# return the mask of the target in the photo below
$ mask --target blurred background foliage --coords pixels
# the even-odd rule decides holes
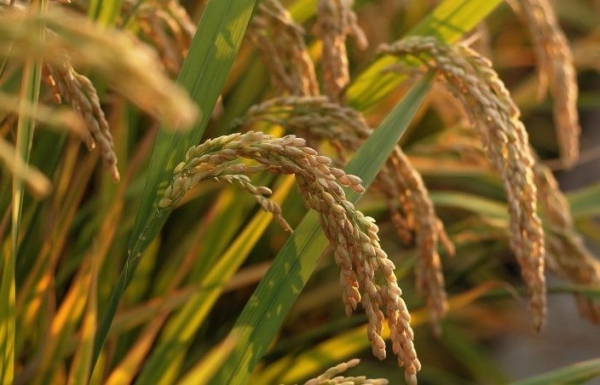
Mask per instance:
[[[26,129],[33,135],[31,148],[17,146],[22,155],[52,182],[52,191],[41,201],[25,193],[21,214],[12,213],[19,196],[10,172],[3,170],[0,182],[0,232],[3,260],[3,383],[32,384],[89,383],[98,384],[217,383],[235,362],[237,338],[228,335],[259,283],[290,236],[260,211],[252,197],[236,187],[207,182],[197,186],[169,216],[157,215],[153,206],[188,147],[203,140],[232,132],[232,123],[253,105],[274,96],[267,69],[255,47],[244,36],[255,1],[187,1],[182,4],[198,30],[184,64],[147,29],[156,14],[167,25],[178,17],[165,1],[76,1],[61,5],[109,27],[127,31],[159,53],[166,73],[185,88],[203,114],[191,131],[168,131],[175,121],[158,121],[114,91],[119,74],[109,79],[90,63],[76,69],[90,78],[98,91],[113,136],[121,179],[116,185],[102,167],[98,151],[87,152],[78,138],[61,130],[34,130],[8,109],[2,111],[0,129],[5,140],[17,144]],[[365,194],[356,207],[377,220],[383,247],[397,266],[397,275],[413,318],[416,345],[423,367],[418,379],[424,384],[507,383],[524,375],[502,364],[500,349],[510,336],[533,336],[523,296],[523,284],[507,241],[508,217],[502,183],[490,167],[461,148],[462,127],[456,110],[435,95],[441,91],[434,86],[401,138],[401,145],[423,176],[437,211],[456,247],[456,256],[441,255],[451,307],[438,337],[428,325],[424,299],[414,291],[415,246],[400,242],[382,199],[376,194]],[[377,45],[414,33],[436,34],[452,43],[466,37],[482,47],[517,101],[534,147],[565,181],[581,169],[562,170],[557,162],[558,152],[550,99],[538,99],[535,57],[527,30],[508,5],[499,1],[420,1],[358,0],[354,8],[370,44],[361,51],[350,41],[348,47],[352,82],[348,92],[349,104],[362,112],[370,124],[376,128],[405,95],[408,87],[398,81],[382,84],[371,76],[382,68],[376,52]],[[366,316],[359,311],[345,317],[337,268],[326,250],[287,314],[280,315],[254,356],[245,378],[251,384],[301,383],[340,362],[358,356],[363,362],[351,373],[388,378],[392,384],[403,383],[403,374],[393,357],[380,362],[372,357],[365,331]],[[581,164],[598,164],[598,134],[592,134],[600,118],[600,75],[600,3],[592,0],[555,1],[555,10],[573,48],[581,92],[579,106],[584,127]],[[599,249],[600,173],[585,170],[583,182],[574,182],[568,195],[577,227],[594,251]],[[41,58],[19,58],[10,54],[10,34],[3,40],[2,93],[15,93],[27,78],[39,84]],[[599,356],[590,353],[578,366],[548,367],[525,383],[581,382],[600,373]],[[290,178],[259,177],[262,183],[271,185],[285,217],[294,229],[307,212]],[[318,66],[321,43],[313,36],[317,0],[291,0],[283,2],[297,22],[305,26],[307,47]],[[600,288],[579,287],[551,278],[548,293],[553,298],[575,293],[592,298],[600,297]],[[586,350],[585,343],[598,344],[596,328],[588,341],[561,342],[563,350]],[[42,84],[38,99],[47,104],[52,93]],[[546,361],[542,353],[527,357],[528,362]],[[567,307],[567,319],[579,317],[574,307]],[[554,301],[550,301],[549,329],[558,321],[552,319]],[[18,239],[11,241],[11,232],[20,221]],[[406,110],[419,108],[418,99],[403,106]],[[172,31],[165,35],[173,45],[179,41]],[[41,2],[39,11],[59,4]],[[9,282],[14,282],[16,295],[11,296]],[[276,126],[262,128],[280,134]]]

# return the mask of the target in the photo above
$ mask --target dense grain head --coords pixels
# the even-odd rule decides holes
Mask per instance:
[[[433,204],[430,199],[420,174],[414,168],[405,154],[397,147],[393,155],[388,162],[389,167],[394,171],[394,181],[398,186],[411,201],[410,208],[415,219],[414,228],[415,226],[418,261],[416,272],[417,284],[420,293],[427,298],[431,322],[438,333],[440,322],[448,310],[447,298],[442,270],[441,261],[438,251],[438,245],[441,237],[444,245],[450,254],[454,254],[454,247],[445,234],[441,221],[437,218]]]
[[[537,202],[537,194],[532,169],[535,163],[528,141],[528,135],[519,117],[519,112],[510,95],[487,59],[465,46],[448,46],[431,37],[411,37],[380,49],[384,53],[401,56],[410,56],[418,59],[427,67],[438,71],[439,77],[462,103],[476,125],[488,157],[501,177],[508,200],[510,219],[510,245],[521,267],[522,275],[528,289],[534,325],[539,329],[543,326],[546,310],[546,291],[544,271],[544,237],[541,222],[536,212]]]

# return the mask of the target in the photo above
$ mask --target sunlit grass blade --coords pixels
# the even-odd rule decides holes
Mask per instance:
[[[573,364],[536,376],[523,380],[511,383],[514,385],[535,385],[558,384],[580,384],[585,383],[593,378],[600,377],[600,358],[592,359],[593,360],[584,361]]]
[[[226,339],[207,354],[202,361],[195,365],[178,384],[181,385],[187,385],[208,384],[219,368],[233,349],[236,342],[230,339]]]
[[[3,253],[2,261],[3,265],[2,281],[0,287],[0,315],[1,319],[0,324],[0,351],[1,353],[0,372],[2,383],[12,383],[14,375],[14,358],[15,320],[15,295],[14,272],[14,259],[11,251],[8,247],[2,249]]]
[[[29,380],[29,384],[36,385],[43,385],[52,374],[56,372],[61,366],[62,360],[67,354],[72,337],[75,333],[86,308],[88,301],[87,296],[89,292],[89,286],[91,282],[91,269],[87,266],[82,266],[80,273],[74,280],[73,285],[64,300],[60,308],[53,316],[49,330],[48,342],[45,345],[45,353],[42,357],[33,378]],[[87,260],[85,263],[91,264],[91,260]]]
[[[190,145],[199,142],[240,45],[257,0],[242,0],[229,2],[213,1],[208,3],[200,21],[192,45],[184,62],[177,82],[188,90],[192,98],[199,106],[203,114],[201,122],[190,131],[183,133],[177,133],[161,129],[157,138],[133,231],[130,238],[128,259],[114,291],[102,317],[96,340],[94,361],[97,357],[105,339],[119,302],[135,268],[136,260],[159,231],[166,219],[166,215],[157,218],[156,202],[170,180],[174,166],[181,160]]]
[[[310,212],[299,225],[278,254],[273,264],[251,297],[237,321],[231,334],[235,340],[240,341],[215,378],[216,383],[246,384],[259,358],[263,356],[292,304],[298,296],[312,273],[319,257],[325,249],[327,243],[320,227],[316,213]],[[409,92],[359,150],[348,164],[346,171],[361,177],[366,187],[371,183],[416,113],[427,93],[433,79],[433,74],[428,74]],[[358,201],[358,194],[348,194],[348,200]]]
[[[505,203],[486,198],[472,194],[456,192],[443,191],[445,192],[432,192],[428,194],[437,207],[441,207],[458,208],[472,212],[479,215],[487,217],[508,220],[508,214]]]
[[[97,313],[98,265],[99,261],[92,258],[89,270],[89,275],[86,279],[88,286],[86,310],[83,317],[79,345],[74,357],[69,375],[69,384],[85,384],[90,375],[91,371],[91,362],[94,344],[94,336],[97,325]]]
[[[229,2],[209,2],[200,21],[192,46],[183,64],[177,83],[186,88],[203,113],[200,123],[186,133],[174,133],[161,129],[156,141],[136,222],[130,241],[130,249],[133,256],[143,250],[160,228],[166,217],[156,218],[156,201],[171,180],[173,170],[177,163],[181,161],[190,146],[199,142],[230,69],[239,48],[256,1],[250,0]]]
[[[445,0],[413,29],[408,34],[412,35],[435,36],[440,40],[450,43],[457,41],[482,21],[504,1],[501,0]],[[407,78],[390,72],[385,72],[386,68],[398,63],[398,59],[387,56],[378,59],[373,63],[353,81],[348,90],[348,100],[351,105],[359,110],[363,111],[378,102]]]

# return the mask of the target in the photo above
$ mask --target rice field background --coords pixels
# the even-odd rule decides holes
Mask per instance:
[[[0,3],[0,159],[0,237],[2,248],[0,295],[0,374],[3,384],[465,384],[541,384],[598,382],[600,358],[595,350],[600,313],[599,212],[598,137],[595,132],[600,104],[600,5],[597,1],[495,0],[394,1],[378,0],[84,1],[36,1]],[[573,352],[560,361],[548,361],[546,351],[557,346],[552,356]],[[522,366],[502,353],[511,350]]]

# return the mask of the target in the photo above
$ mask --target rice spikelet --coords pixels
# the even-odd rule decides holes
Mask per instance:
[[[521,267],[523,279],[528,288],[529,302],[535,328],[541,329],[545,320],[546,308],[546,289],[544,271],[544,237],[541,222],[536,212],[537,202],[537,193],[532,170],[535,163],[528,141],[528,135],[519,117],[519,111],[505,87],[491,66],[491,62],[464,45],[448,46],[431,37],[411,37],[389,45],[382,46],[381,52],[401,56],[411,56],[421,60],[426,67],[437,70],[441,80],[445,82],[453,94],[462,102],[477,128],[489,159],[501,177],[508,200],[510,219],[510,245]]]
[[[237,133],[209,140],[198,146],[190,147],[185,160],[175,168],[173,180],[159,203],[159,209],[169,209],[175,206],[188,190],[204,179],[215,179],[240,183],[255,195],[263,196],[270,194],[269,188],[252,186],[246,176],[263,170],[277,174],[294,174],[302,196],[309,207],[317,211],[325,234],[334,253],[335,262],[341,269],[340,277],[346,314],[350,314],[361,302],[368,318],[368,335],[374,355],[380,359],[386,357],[385,342],[381,336],[383,320],[387,319],[394,351],[400,365],[405,367],[405,375],[409,383],[416,384],[416,372],[421,369],[413,344],[414,335],[410,323],[410,315],[401,296],[402,292],[398,286],[393,264],[379,245],[378,229],[372,218],[366,217],[348,201],[341,186],[345,186],[358,193],[365,192],[359,178],[331,165],[332,161],[306,145],[306,140],[290,135],[280,138],[274,138],[263,133],[250,131],[244,134]],[[277,217],[281,213],[274,203],[270,206],[262,205]],[[247,158],[251,163],[240,161]]]
[[[572,53],[567,40],[557,20],[551,3],[547,0],[519,0],[517,10],[522,16],[531,33],[538,62],[538,73],[540,81],[540,95],[544,95],[549,85],[554,101],[554,119],[557,130],[560,155],[565,167],[573,167],[579,157],[579,138],[581,130],[577,108],[578,86]]]
[[[317,7],[317,18],[316,33],[323,43],[321,64],[323,73],[324,93],[332,101],[340,102],[344,99],[343,94],[350,80],[346,43],[346,37],[351,34],[356,40],[359,49],[364,49],[369,45],[364,33],[357,23],[356,15],[352,10],[354,0],[319,0]]]
[[[248,35],[260,52],[264,62],[270,70],[271,80],[277,94],[304,95],[317,95],[319,91],[314,66],[311,60],[304,42],[304,29],[292,19],[288,11],[276,0],[263,0],[259,6],[248,28]]]

